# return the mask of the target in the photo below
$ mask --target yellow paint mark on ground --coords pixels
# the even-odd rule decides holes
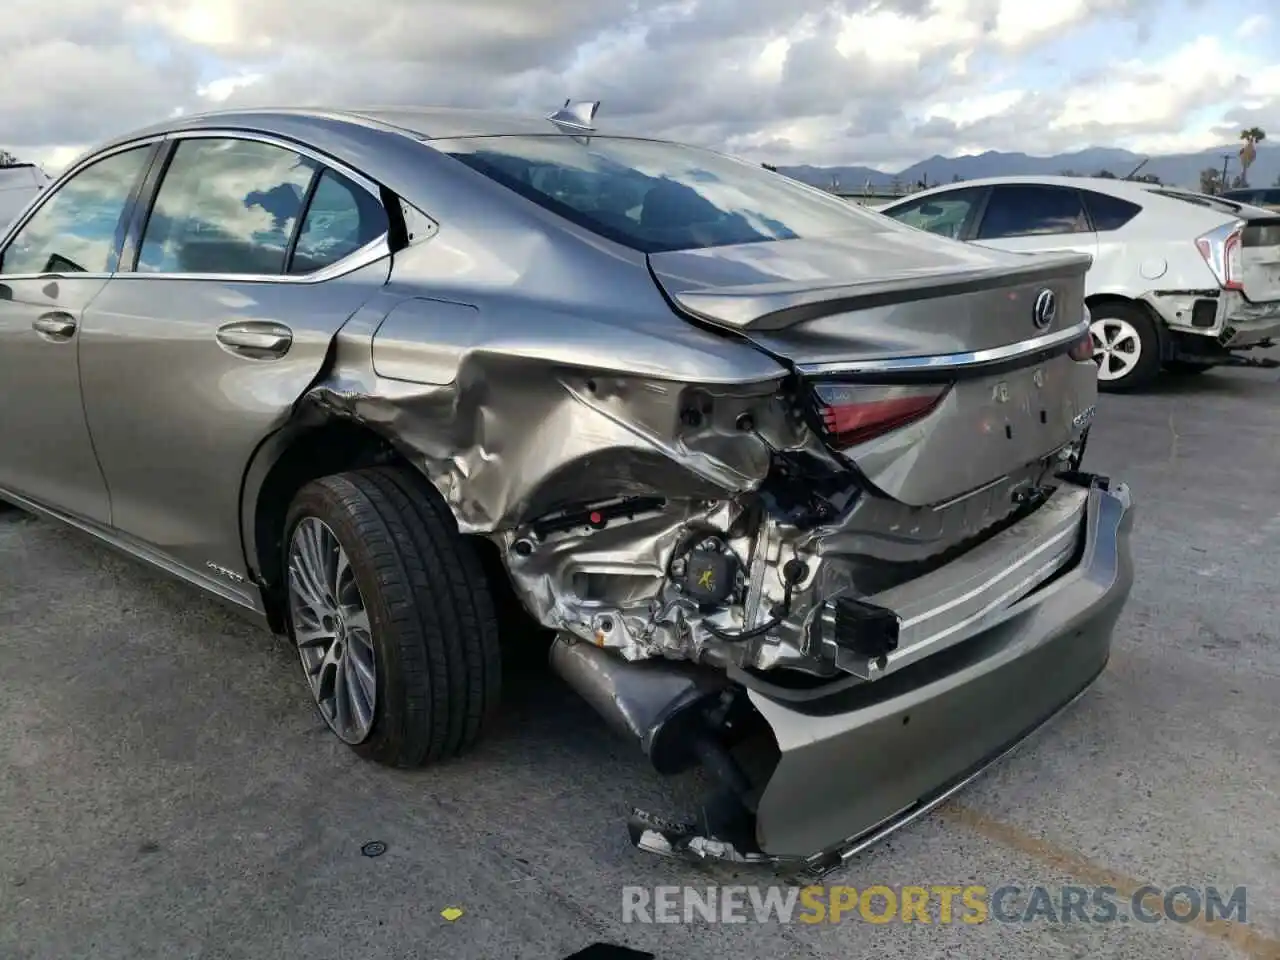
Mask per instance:
[[[1033,836],[1005,822],[988,817],[969,808],[953,804],[940,811],[944,819],[951,819],[980,835],[1090,885],[1112,887],[1123,897],[1130,899],[1147,884],[1116,872],[1079,854]],[[1223,920],[1208,920],[1201,916],[1180,925],[1236,948],[1247,956],[1259,960],[1280,960],[1280,940],[1270,938],[1252,926]],[[1153,895],[1143,899],[1154,910],[1159,908],[1159,900]]]
[[[455,921],[464,915],[464,911],[460,908],[456,907],[448,907],[441,911],[441,916],[446,920],[450,922]]]

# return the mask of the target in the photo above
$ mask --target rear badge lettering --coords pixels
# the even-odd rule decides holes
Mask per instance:
[[[1091,405],[1083,410],[1073,418],[1072,424],[1074,428],[1079,429],[1089,424],[1095,416],[1096,409],[1096,405]]]

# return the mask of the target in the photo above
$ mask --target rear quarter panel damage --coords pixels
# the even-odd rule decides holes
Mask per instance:
[[[639,644],[664,585],[671,551],[690,524],[725,530],[737,514],[729,507],[734,498],[758,488],[770,472],[774,451],[800,449],[815,441],[783,395],[787,370],[753,347],[695,328],[671,312],[642,273],[650,294],[642,313],[632,305],[597,314],[597,307],[508,295],[464,300],[409,296],[393,287],[336,338],[333,365],[300,399],[300,415],[345,417],[379,434],[430,479],[449,505],[462,532],[489,537],[501,547],[513,582],[529,611],[547,626],[594,638],[601,614],[612,612],[624,645],[637,658],[674,641],[672,637]],[[651,498],[642,515],[613,517],[605,529],[563,527],[544,535],[531,528],[543,517],[623,498]]]

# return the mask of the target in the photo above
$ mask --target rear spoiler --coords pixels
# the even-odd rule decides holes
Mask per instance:
[[[1093,255],[1073,252],[1068,254],[1025,254],[1026,265],[901,275],[832,286],[815,286],[802,282],[784,282],[744,287],[722,287],[704,292],[696,290],[672,293],[671,297],[681,309],[701,319],[741,330],[761,331],[778,330],[835,314],[932,298],[978,292],[1016,282],[1028,283],[1085,274],[1092,265]]]

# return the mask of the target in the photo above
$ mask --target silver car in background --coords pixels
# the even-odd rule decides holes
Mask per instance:
[[[1012,254],[933,237],[753,165],[689,146],[595,131],[595,107],[569,106],[546,120],[437,109],[390,111],[267,110],[184,117],[113,141],[80,160],[14,222],[0,248],[0,493],[14,504],[82,529],[227,601],[296,643],[306,679],[329,728],[366,758],[411,767],[463,754],[488,728],[500,698],[502,657],[521,646],[548,641],[553,668],[665,774],[703,766],[712,785],[704,804],[681,820],[635,811],[631,839],[654,853],[827,868],[940,802],[1080,694],[1103,669],[1132,579],[1128,488],[1081,469],[1097,388],[1082,287],[1089,257]]]

